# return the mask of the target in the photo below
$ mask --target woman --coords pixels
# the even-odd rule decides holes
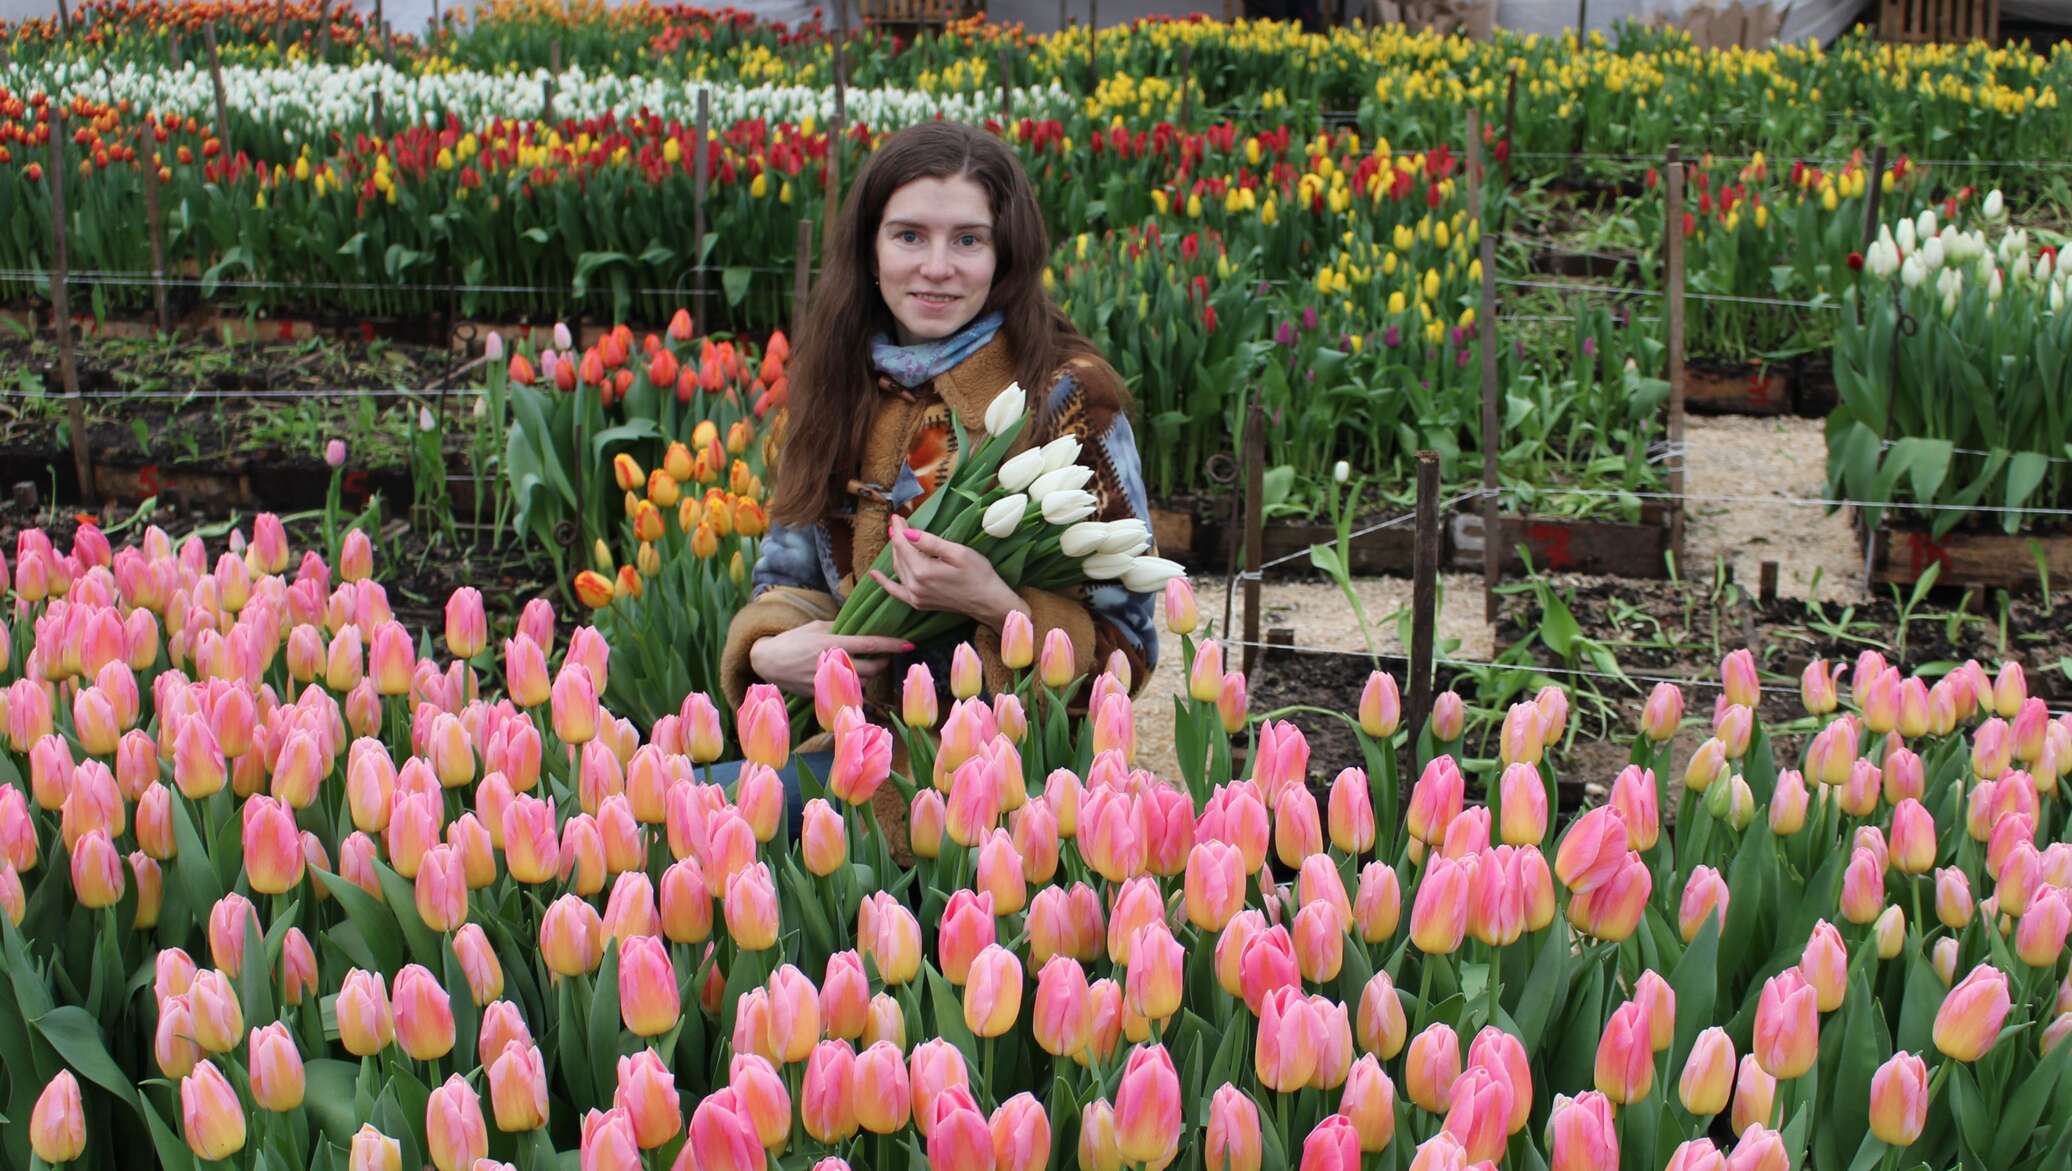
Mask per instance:
[[[944,480],[958,457],[951,411],[974,428],[994,395],[1017,380],[1029,392],[1031,418],[1020,447],[1070,433],[1080,438],[1099,519],[1148,518],[1148,503],[1121,380],[1043,291],[1048,240],[1032,186],[1018,160],[999,139],[967,125],[929,122],[891,135],[866,163],[832,230],[804,328],[795,342],[789,410],[776,470],[772,523],[754,570],[754,599],[732,621],[722,660],[723,687],[733,706],[756,681],[808,695],[823,651],[846,649],[875,701],[889,698],[895,671],[922,661],[944,682],[952,647],[968,639],[979,650],[989,689],[1004,686],[1008,676],[998,657],[998,632],[1013,611],[1030,616],[1039,646],[1052,628],[1070,635],[1079,674],[1090,674],[1119,650],[1140,687],[1157,658],[1152,597],[1109,582],[1065,592],[1011,588],[977,551],[906,527],[904,519]],[[969,617],[971,626],[936,645],[917,648],[892,638],[832,635],[829,628],[843,597],[864,572],[917,610],[950,611]],[[888,577],[869,568],[889,541],[894,573]]]

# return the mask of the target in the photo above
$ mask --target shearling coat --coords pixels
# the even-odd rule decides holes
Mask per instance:
[[[861,467],[850,483],[847,504],[814,526],[773,526],[755,565],[754,599],[733,618],[722,658],[722,682],[730,706],[738,706],[755,677],[747,662],[754,642],[817,619],[832,619],[848,592],[882,550],[893,510],[906,515],[949,476],[958,455],[949,412],[973,426],[996,395],[1016,378],[1005,336],[997,334],[958,364],[912,389],[881,375]],[[1114,520],[1134,516],[1149,522],[1148,500],[1120,378],[1099,358],[1081,357],[1066,362],[1043,393],[1031,392],[1032,425],[1024,429],[1018,448],[1068,432],[1082,440],[1080,462],[1096,471],[1086,488],[1097,497],[1096,520]],[[1077,674],[1090,675],[1119,650],[1130,664],[1132,689],[1141,686],[1156,661],[1153,595],[1131,593],[1118,582],[1101,582],[1058,592],[1031,588],[1018,591],[1030,610],[1038,647],[1052,628],[1071,636]],[[1000,660],[997,632],[974,623],[969,633],[916,651],[916,662],[938,656],[945,665],[950,645],[967,636],[981,656],[989,690],[1005,689],[1010,676]],[[885,704],[906,668],[904,660],[877,678],[868,699]],[[947,682],[947,670],[933,669],[939,687]]]

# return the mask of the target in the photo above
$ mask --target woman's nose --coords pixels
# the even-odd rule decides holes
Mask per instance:
[[[931,246],[923,266],[923,275],[933,279],[945,279],[954,273],[947,244],[937,243]]]

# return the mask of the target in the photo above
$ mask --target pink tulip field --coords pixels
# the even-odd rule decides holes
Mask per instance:
[[[151,528],[120,549],[88,525],[63,549],[29,529],[0,568],[11,604],[0,621],[0,967],[0,1147],[9,1166],[617,1171],[1187,1169],[1214,1171],[1865,1171],[2072,1167],[2072,982],[2065,977],[2072,860],[2061,774],[2072,767],[2072,720],[2028,695],[2021,667],[1965,663],[1924,677],[1879,657],[1807,667],[1792,727],[1765,727],[1756,658],[1735,650],[1702,695],[1658,685],[1600,804],[1562,808],[1553,768],[1577,733],[1558,687],[1503,711],[1493,759],[1463,741],[1463,697],[1442,692],[1425,727],[1409,727],[1401,683],[1380,671],[1343,704],[1361,759],[1315,760],[1300,731],[1254,713],[1181,578],[1165,586],[1164,620],[1181,647],[1177,777],[1140,767],[1127,667],[1073,679],[1071,646],[1011,622],[1001,642],[1013,689],[984,696],[975,652],[962,648],[943,703],[923,666],[877,705],[839,651],[822,661],[809,715],[759,686],[735,709],[699,692],[645,729],[604,709],[614,648],[540,599],[493,636],[480,592],[454,592],[440,632],[397,622],[361,533],[332,557],[291,549],[279,520],[262,515],[219,550]],[[832,769],[799,769],[804,813],[792,821],[781,776],[811,739],[832,746]]]

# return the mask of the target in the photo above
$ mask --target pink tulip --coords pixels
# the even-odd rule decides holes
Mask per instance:
[[[1609,806],[1600,806],[1579,817],[1563,837],[1556,856],[1554,870],[1556,876],[1574,893],[1587,894],[1610,882],[1624,866],[1630,846],[1623,819]]]
[[[915,1127],[925,1138],[933,1128],[938,1098],[952,1089],[969,1089],[969,1077],[961,1053],[945,1039],[938,1038],[918,1043],[909,1058],[908,1075],[912,1090],[912,1115]],[[859,1088],[859,1115],[864,1116],[862,1083],[865,1067],[860,1061],[858,1068]]]
[[[1450,1109],[1452,1102],[1452,1088],[1461,1071],[1461,1053],[1457,1035],[1451,1027],[1441,1022],[1434,1022],[1412,1039],[1405,1060],[1405,1089],[1412,1102],[1428,1112],[1442,1115]]]
[[[1694,940],[1708,916],[1714,918],[1720,931],[1724,931],[1730,896],[1730,891],[1724,879],[1715,868],[1701,865],[1694,868],[1686,884],[1681,901],[1679,915],[1680,934],[1687,944]]]
[[[1126,1162],[1162,1166],[1171,1161],[1178,1147],[1183,1125],[1182,1094],[1178,1074],[1164,1046],[1155,1044],[1134,1049],[1124,1067],[1115,1096],[1115,1114],[1118,1148]]]
[[[45,1087],[37,1099],[29,1121],[28,1133],[31,1148],[36,1157],[46,1164],[62,1164],[78,1159],[84,1149],[86,1137],[82,1095],[77,1081],[71,1070],[61,1070]]]
[[[1216,1090],[1210,1101],[1204,1146],[1205,1171],[1259,1171],[1263,1158],[1263,1141],[1258,1108],[1254,1100],[1234,1085],[1226,1084]],[[1393,1127],[1392,1112],[1388,1124]],[[1348,1082],[1348,1094],[1353,1091]]]
[[[1341,1114],[1332,1114],[1325,1117],[1304,1140],[1299,1171],[1358,1171],[1361,1166],[1361,1153],[1359,1137],[1350,1120]]]
[[[1994,1046],[2011,1006],[2008,976],[1987,963],[1981,963],[1949,992],[1939,1009],[1934,1023],[1933,1038],[1938,1050],[1952,1059],[1969,1063],[1977,1061]]]
[[[877,1136],[894,1133],[907,1127],[913,1105],[907,1064],[895,1042],[879,1041],[868,1046],[856,1058],[853,1075],[854,1108],[861,1128]]]
[[[1726,1163],[1727,1171],[1791,1171],[1790,1157],[1779,1132],[1755,1124],[1742,1133]]]
[[[1645,1098],[1653,1085],[1652,1029],[1645,1006],[1637,1001],[1627,1001],[1614,1011],[1601,1036],[1595,1063],[1595,1084],[1598,1091],[1614,1104],[1628,1104]]]
[[[1439,845],[1444,839],[1447,827],[1460,813],[1463,805],[1464,781],[1454,760],[1449,756],[1437,756],[1428,763],[1414,786],[1405,819],[1412,837],[1429,845]]]
[[[1447,857],[1437,857],[1430,860],[1427,871],[1418,884],[1411,920],[1411,937],[1414,944],[1427,955],[1446,955],[1458,950],[1465,934],[1468,916],[1469,873],[1464,865]]]
[[[1549,1119],[1551,1171],[1590,1171],[1618,1166],[1620,1161],[1618,1134],[1610,1101],[1601,1093],[1585,1092],[1570,1100],[1557,1100]]]
[[[181,1115],[185,1139],[191,1150],[204,1160],[223,1160],[243,1149],[247,1138],[247,1124],[237,1091],[212,1061],[202,1060],[180,1083]]]
[[[445,1056],[454,1046],[455,1030],[449,994],[436,977],[422,965],[408,964],[394,978],[394,1005],[395,1037],[399,1047],[415,1060],[430,1061]]]
[[[1764,1072],[1780,1081],[1794,1079],[1808,1072],[1818,1054],[1818,992],[1794,969],[1788,969],[1766,981],[1759,999],[1754,1025],[1752,1052]]]
[[[1048,1165],[1051,1152],[1052,1138],[1048,1116],[1042,1104],[1031,1093],[1023,1092],[1013,1096],[996,1109],[988,1123],[997,1171],[1040,1171]]]
[[[1282,986],[1266,996],[1261,1008],[1255,1058],[1255,1071],[1262,1086],[1278,1092],[1291,1093],[1308,1083],[1316,1068],[1318,1049],[1322,1040],[1322,1025],[1308,999],[1295,988]]]

